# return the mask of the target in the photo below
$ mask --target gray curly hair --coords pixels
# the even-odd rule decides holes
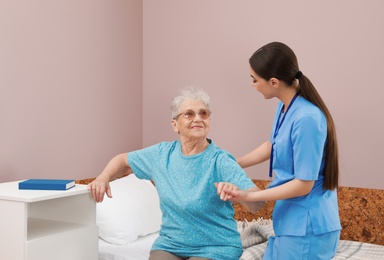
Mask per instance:
[[[190,86],[180,90],[180,95],[177,96],[172,99],[170,106],[172,119],[176,119],[176,118],[180,113],[180,107],[184,101],[189,100],[195,100],[202,101],[209,110],[210,96],[202,89],[195,86]]]

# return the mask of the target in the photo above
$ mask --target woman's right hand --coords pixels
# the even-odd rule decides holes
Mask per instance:
[[[123,153],[118,155],[111,159],[103,171],[95,180],[88,184],[88,188],[91,192],[93,198],[97,203],[102,202],[105,194],[110,198],[112,198],[111,188],[110,187],[109,182],[121,177],[126,176],[133,173],[128,163],[128,153]]]
[[[92,191],[91,192],[92,198],[98,203],[102,202],[104,198],[104,194],[105,194],[110,198],[112,198],[111,187],[110,189],[109,181],[106,181],[98,177],[95,180],[88,184],[88,190]]]

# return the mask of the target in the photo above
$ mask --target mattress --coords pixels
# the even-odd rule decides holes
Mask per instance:
[[[249,222],[238,222],[239,226],[239,230],[242,236],[243,248],[243,253],[240,260],[261,260],[267,247],[267,239],[274,234],[273,230],[272,221],[264,220],[263,221]],[[360,242],[345,240],[340,240],[336,254],[333,259],[334,260],[350,259],[357,260],[382,260],[384,255],[384,246]]]
[[[158,232],[145,236],[146,237],[141,237],[132,243],[125,245],[117,245],[111,244],[99,238],[99,260],[148,260],[150,250],[159,233]]]
[[[345,240],[340,240],[336,255],[331,259],[336,260],[348,259],[355,260],[382,260],[384,253],[384,246],[360,242]],[[252,246],[244,250],[241,260],[261,260],[264,254],[268,242],[265,242],[260,244]]]
[[[274,234],[271,220],[261,220],[263,221],[242,222],[238,222],[238,228],[241,235],[243,247],[243,253],[240,259],[243,260],[257,260],[262,258],[267,245],[267,239]],[[130,244],[124,245],[116,245],[108,243],[101,239],[99,239],[99,260],[148,260],[150,250],[159,233],[158,232],[141,238]],[[363,260],[379,260],[383,259],[384,251],[384,246],[353,241],[340,240],[337,252],[333,259],[336,260],[348,259]]]

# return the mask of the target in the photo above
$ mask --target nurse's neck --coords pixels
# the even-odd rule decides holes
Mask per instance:
[[[296,88],[289,87],[291,88],[285,88],[281,96],[280,95],[280,99],[284,104],[283,112],[285,113],[287,110],[291,102],[297,91]]]

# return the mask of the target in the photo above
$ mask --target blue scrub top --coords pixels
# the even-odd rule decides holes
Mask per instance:
[[[307,218],[310,218],[314,234],[321,234],[341,229],[338,210],[337,197],[337,191],[323,190],[323,173],[325,161],[325,156],[324,151],[327,135],[327,124],[325,116],[320,109],[299,95],[285,116],[284,122],[280,127],[278,133],[275,137],[273,131],[269,140],[273,146],[273,161],[272,169],[274,176],[273,180],[268,188],[278,186],[294,179],[304,180],[308,181],[313,180],[315,181],[313,189],[308,195],[289,199],[276,201],[273,214],[273,220],[274,230],[276,235],[283,235],[304,236],[307,231]],[[273,125],[273,130],[276,128],[276,124],[281,120],[283,103],[281,101],[277,107]]]
[[[181,145],[179,141],[173,142],[165,142],[137,151],[128,153],[129,164],[137,177],[154,181],[160,198],[160,206],[163,214],[160,235],[153,245],[152,250],[164,250],[182,256],[193,256],[224,260],[239,259],[242,253],[242,246],[234,215],[234,209],[231,202],[220,200],[214,182],[230,182],[242,189],[248,189],[256,186],[237,163],[234,157],[211,142],[206,150],[199,154],[188,156],[183,155],[181,151]]]

